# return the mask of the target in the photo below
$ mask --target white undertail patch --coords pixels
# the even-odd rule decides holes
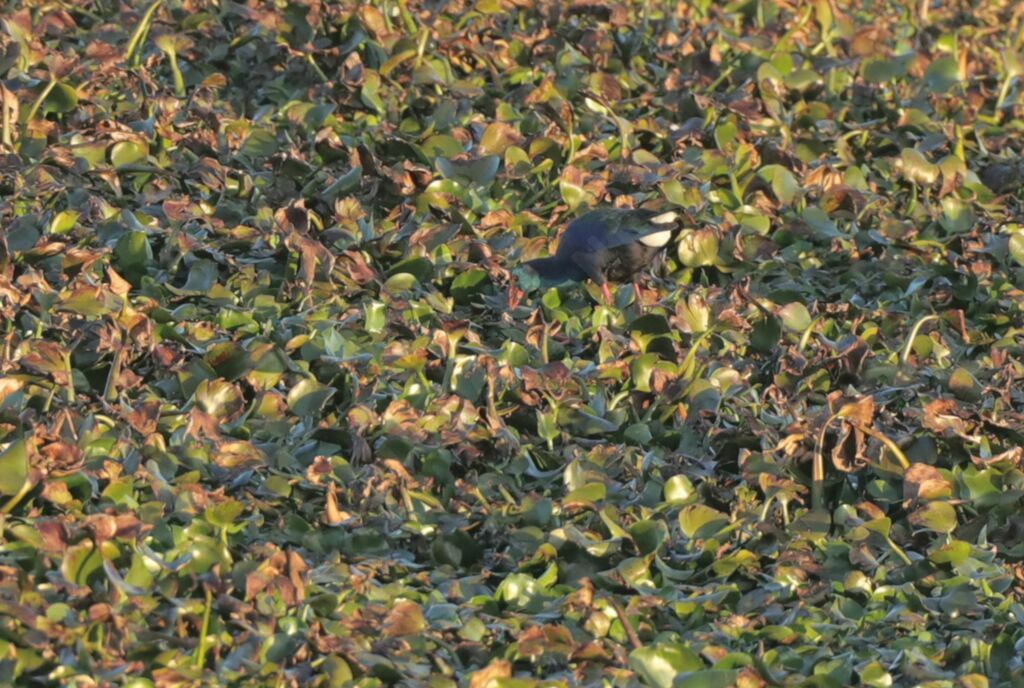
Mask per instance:
[[[646,246],[656,248],[660,248],[664,246],[670,241],[672,234],[672,230],[665,230],[643,236],[639,241]]]

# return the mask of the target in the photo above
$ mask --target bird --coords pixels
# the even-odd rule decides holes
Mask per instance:
[[[648,209],[600,208],[589,211],[572,221],[567,227],[553,256],[531,260],[523,264],[523,284],[539,280],[539,286],[552,286],[570,281],[579,282],[589,278],[600,287],[606,304],[613,302],[607,281],[633,281],[636,274],[648,266],[670,241],[677,226],[679,214],[673,211],[661,212]],[[639,290],[634,280],[633,287],[639,301]]]

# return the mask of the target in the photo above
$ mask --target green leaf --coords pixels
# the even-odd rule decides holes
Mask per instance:
[[[944,93],[960,82],[958,65],[955,57],[948,55],[932,61],[925,70],[923,84],[927,90],[933,93]]]
[[[957,567],[967,561],[971,553],[971,547],[969,543],[958,540],[953,540],[947,543],[942,544],[930,551],[928,557],[933,563],[940,564],[950,564]]]
[[[580,207],[586,205],[592,205],[596,199],[591,191],[563,176],[559,180],[559,190],[562,198],[568,206],[570,211],[575,211]]]
[[[688,295],[685,302],[677,306],[677,310],[689,332],[693,334],[701,334],[708,331],[713,320],[712,310],[704,298],[698,293],[694,292]]]
[[[800,193],[801,188],[792,172],[781,165],[774,164],[762,167],[758,172],[760,177],[771,184],[773,192],[781,204],[791,204]]]
[[[948,386],[949,390],[956,396],[961,399],[968,401],[974,401],[980,398],[982,390],[980,384],[968,370],[962,367],[956,367],[949,376]]]
[[[716,669],[709,669],[692,673],[682,677],[674,683],[674,688],[730,688],[736,685],[736,679],[738,674],[738,670]]]
[[[626,438],[633,442],[642,446],[646,445],[651,442],[653,437],[650,430],[650,426],[646,423],[636,423],[627,427],[623,433]]]
[[[809,206],[802,212],[802,218],[818,237],[824,239],[831,239],[843,236],[835,223],[824,210],[817,206]]]
[[[892,677],[878,661],[873,661],[859,670],[860,681],[863,685],[875,688],[889,688],[894,685]]]
[[[202,294],[207,294],[217,281],[218,273],[218,265],[213,260],[201,259],[193,263],[184,287],[181,289],[181,293]]]
[[[802,333],[810,327],[812,320],[810,313],[802,303],[796,302],[791,302],[779,310],[779,317],[783,325],[792,332],[798,333]]]
[[[636,544],[641,555],[649,554],[658,550],[668,537],[668,529],[663,521],[645,519],[633,523],[629,528],[630,535]]]
[[[450,293],[457,304],[466,305],[472,302],[474,298],[484,293],[489,285],[488,272],[482,269],[470,269],[457,275],[452,284]]]
[[[142,276],[146,274],[147,268],[153,259],[153,253],[146,233],[142,231],[129,231],[118,240],[114,248],[114,254],[119,272],[135,286],[138,286]]]
[[[752,348],[756,351],[767,353],[772,351],[778,346],[782,332],[781,323],[775,316],[768,316],[767,318],[759,320],[754,326],[750,336],[750,343]]]
[[[415,48],[409,48],[396,53],[391,57],[380,67],[379,72],[380,76],[387,78],[396,67],[416,56],[417,52]]]
[[[356,166],[347,172],[341,175],[321,192],[321,197],[328,203],[332,204],[340,198],[358,188],[362,175],[362,167]]]
[[[387,311],[385,305],[378,301],[364,303],[363,306],[365,316],[364,321],[364,327],[368,333],[378,333],[382,331],[386,323],[387,315]]]
[[[64,82],[58,82],[50,92],[43,103],[42,108],[44,112],[53,113],[67,113],[72,111],[77,107],[79,100],[78,92],[75,88]]]
[[[688,208],[697,208],[702,202],[699,188],[693,185],[688,185],[684,187],[678,180],[672,179],[668,179],[660,184],[661,191],[669,202],[681,207]]]
[[[672,688],[676,677],[685,672],[691,672],[703,669],[704,665],[699,656],[687,646],[680,643],[661,643],[656,645],[636,648],[629,654],[629,667],[638,674],[645,684],[659,688]]]
[[[379,95],[380,91],[381,83],[380,75],[374,71],[370,70],[365,73],[365,79],[362,87],[360,91],[360,97],[363,103],[374,111],[379,115],[385,114],[386,110],[385,106]]]
[[[955,508],[947,502],[934,501],[926,504],[908,517],[910,523],[928,530],[943,533],[951,533],[958,525]]]
[[[416,257],[404,260],[394,265],[388,271],[389,276],[406,273],[413,276],[421,283],[428,283],[433,280],[434,274],[434,265],[429,259],[422,257]]]
[[[26,440],[22,439],[10,443],[0,454],[0,495],[11,496],[18,494],[27,480],[29,463],[28,456],[28,448]]]
[[[912,52],[897,56],[872,58],[862,62],[861,72],[865,80],[870,83],[884,83],[906,75],[915,56]]]
[[[98,317],[113,312],[121,307],[121,299],[111,292],[104,290],[97,290],[86,288],[80,288],[66,298],[61,299],[59,306],[60,310],[71,312],[90,317]]]
[[[489,155],[473,160],[455,160],[443,158],[436,158],[435,163],[444,177],[458,182],[464,185],[475,185],[481,187],[488,187],[494,179],[500,167],[501,159],[498,155]]]
[[[510,125],[503,122],[493,122],[487,126],[481,138],[480,143],[481,148],[487,153],[495,155],[503,155],[510,146],[519,141],[523,137]]]
[[[261,128],[256,128],[251,131],[245,141],[240,150],[241,153],[253,158],[269,157],[275,154],[279,148],[275,131]]]
[[[57,235],[65,234],[75,227],[80,216],[79,212],[70,210],[66,210],[56,214],[50,224],[49,230],[50,234]]]
[[[90,539],[72,547],[65,552],[61,562],[61,572],[65,579],[74,584],[83,586],[88,584],[93,579],[97,578],[102,572],[102,558],[100,550]]]
[[[703,539],[713,536],[729,523],[728,516],[712,508],[702,504],[692,504],[683,508],[679,515],[679,523],[683,532],[688,538]]]
[[[1024,232],[1019,231],[1014,233],[1010,236],[1008,245],[1010,254],[1019,265],[1024,265]]]
[[[630,363],[631,378],[636,389],[643,392],[647,392],[651,391],[650,384],[650,379],[655,367],[660,359],[658,355],[654,353],[646,353],[634,357]]]
[[[205,520],[214,525],[223,528],[233,525],[244,510],[243,504],[233,499],[228,499],[205,509],[203,516]]]
[[[148,155],[148,146],[139,142],[132,140],[124,140],[116,143],[110,148],[110,155],[111,161],[115,168],[119,168],[144,162]]]
[[[272,344],[268,344],[263,347],[258,347],[252,350],[251,357],[240,356],[229,368],[215,366],[218,373],[227,379],[235,379],[241,375],[245,375],[246,380],[257,389],[266,390],[273,389],[281,380],[285,372],[289,370],[288,358],[282,351]],[[251,362],[245,359],[251,358]]]
[[[304,378],[289,391],[287,398],[288,406],[293,413],[300,416],[312,416],[317,413],[337,390],[335,388],[323,385],[313,378]]]
[[[202,411],[216,418],[223,419],[231,417],[240,412],[244,406],[245,402],[240,389],[234,384],[222,379],[204,380],[199,383],[194,394],[195,401]]]
[[[930,185],[936,182],[940,175],[941,171],[938,165],[930,161],[918,150],[911,148],[904,148],[901,152],[897,166],[905,177],[911,181],[925,185]]]
[[[701,229],[699,230],[685,230],[680,234],[677,251],[680,262],[687,267],[696,267],[717,265],[719,261],[719,238],[713,229]]]
[[[977,221],[977,216],[972,206],[960,200],[952,195],[943,198],[942,203],[943,213],[939,221],[942,227],[950,234],[961,234],[967,232],[973,228]]]
[[[449,135],[435,135],[426,140],[421,147],[428,158],[432,160],[438,158],[451,158],[464,153],[463,145],[456,139]]]
[[[589,483],[567,494],[563,499],[563,504],[570,503],[584,503],[595,504],[601,501],[605,498],[607,489],[603,483]]]
[[[664,497],[665,501],[671,504],[679,504],[688,501],[695,493],[695,489],[692,483],[688,477],[682,474],[677,474],[666,481],[664,488]]]
[[[723,151],[730,150],[732,145],[736,138],[737,130],[736,124],[730,121],[726,121],[715,128],[714,133],[714,138],[718,149]]]
[[[824,510],[808,510],[793,522],[792,526],[792,530],[800,535],[813,541],[817,541],[825,537],[829,532],[831,525],[831,517],[829,512]]]

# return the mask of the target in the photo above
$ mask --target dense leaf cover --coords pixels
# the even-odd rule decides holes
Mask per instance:
[[[0,685],[526,686],[995,686],[1024,682],[1024,532],[1021,177],[1024,12],[1013,2],[636,2],[220,0],[6,1],[0,52]],[[564,224],[593,206],[678,210],[685,226],[640,291],[616,284],[611,307],[592,283],[531,292],[513,278],[517,265],[552,252]]]

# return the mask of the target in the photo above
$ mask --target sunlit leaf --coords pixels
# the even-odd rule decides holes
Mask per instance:
[[[697,671],[705,667],[697,654],[683,644],[665,644],[637,648],[630,653],[629,660],[630,667],[649,685],[661,688],[671,688],[674,684],[675,678],[685,672]]]
[[[728,522],[728,517],[720,512],[702,504],[693,504],[683,508],[679,515],[679,524],[684,534],[691,538],[706,538],[712,536],[721,530]]]
[[[913,524],[936,532],[951,533],[958,525],[955,509],[947,502],[937,501],[927,503],[909,516],[909,521]]]
[[[17,494],[21,490],[27,479],[28,471],[28,450],[26,441],[22,439],[10,443],[0,454],[0,495],[8,496]]]

